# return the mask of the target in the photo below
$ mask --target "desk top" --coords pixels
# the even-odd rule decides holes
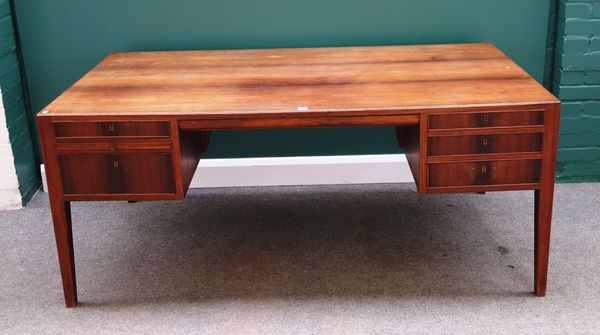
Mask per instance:
[[[558,103],[558,100],[492,44],[457,44],[443,45],[355,47],[245,50],[136,52],[112,53],[44,109],[46,115],[121,115],[125,116],[150,115],[191,115],[208,118],[251,117],[262,115],[336,114],[347,112],[411,113],[415,111],[475,107]]]

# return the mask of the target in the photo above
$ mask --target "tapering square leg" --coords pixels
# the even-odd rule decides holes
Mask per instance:
[[[57,245],[58,257],[63,286],[66,307],[75,307],[77,303],[76,277],[75,270],[71,216],[70,203],[67,201],[51,201],[51,207],[56,244]]]
[[[535,268],[534,281],[534,294],[542,298],[546,293],[549,256],[549,250],[551,234],[551,227],[553,196],[554,184],[553,186],[540,189],[535,191],[535,226],[534,230],[535,234],[535,248],[534,264]]]

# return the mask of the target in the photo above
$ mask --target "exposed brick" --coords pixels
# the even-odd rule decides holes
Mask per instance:
[[[559,86],[558,92],[560,99],[565,100],[579,100],[594,99],[600,96],[600,85],[587,85],[585,86]]]
[[[585,78],[584,83],[588,85],[596,85],[600,84],[600,71],[590,71],[585,74]]]
[[[22,94],[22,90],[20,82],[16,83],[12,86],[7,89],[2,91],[2,97],[5,110],[6,109],[11,107],[18,102],[18,100],[23,98]]]
[[[598,102],[587,102],[582,104],[581,107],[581,115],[587,118],[600,118],[600,101],[596,101]],[[600,133],[600,128],[598,130]]]
[[[557,180],[564,181],[565,181],[567,177],[566,173],[567,169],[571,167],[574,164],[567,164],[558,160],[557,159],[556,168],[556,176]]]
[[[14,66],[14,64],[18,64],[18,60],[17,56],[15,52],[11,52],[0,59],[0,75],[4,73]]]
[[[560,64],[562,69],[567,71],[588,70],[596,69],[600,70],[600,54],[586,54],[584,55],[563,55]]]
[[[567,19],[564,28],[564,33],[568,35],[572,35],[595,34],[600,34],[600,19],[588,20],[584,20],[572,19],[574,20]]]
[[[585,147],[581,148],[563,148],[558,151],[558,156],[560,160],[564,162],[575,161],[593,161],[600,160],[600,147]]]
[[[565,36],[558,41],[560,42],[558,46],[559,52],[562,52],[564,54],[575,54],[579,53],[582,54],[587,52],[589,48],[590,40],[587,36]]]
[[[593,133],[597,132],[598,129],[600,129],[600,119],[594,119],[582,118],[578,119],[566,118],[562,118],[560,123],[560,127],[559,132],[562,134],[572,134]]]
[[[580,131],[580,127],[579,123],[576,119],[566,118],[561,118],[560,123],[559,134],[560,132],[561,137],[565,134],[577,135]],[[560,143],[560,139],[559,137],[559,141]]]
[[[587,162],[583,161],[585,162],[578,162],[575,166],[575,171],[576,175],[581,176],[593,176],[598,175],[598,171],[600,171],[600,161],[591,162]]]
[[[565,18],[573,18],[588,19],[592,17],[592,5],[585,3],[561,3],[560,8],[559,17]]]
[[[11,140],[13,141],[11,144],[13,152],[13,155],[19,159],[24,155],[28,155],[28,151],[32,150],[31,141],[29,140],[30,132],[28,128],[26,129],[24,128],[15,138]]]
[[[31,198],[35,195],[40,186],[39,177],[37,173],[37,167],[36,169],[36,174],[30,175],[25,181],[18,183],[20,184],[19,188],[21,193],[22,199],[22,203],[24,204],[28,203]]]
[[[37,167],[35,163],[35,156],[31,144],[16,156],[15,157],[15,168],[17,172],[17,176],[20,184],[22,186],[33,176],[37,175]]]
[[[592,52],[600,52],[600,36],[595,36],[591,38],[589,47],[589,51]]]
[[[22,185],[30,179],[32,175],[35,175],[36,173],[35,155],[31,146],[29,146],[24,151],[19,154],[19,159],[15,159],[15,168],[17,172],[17,176],[19,180],[19,184]]]
[[[15,147],[18,148],[22,147],[25,145],[27,145],[25,141],[24,143],[21,135],[27,128],[28,130],[27,117],[24,115],[19,115],[17,119],[12,122],[8,127],[9,133],[9,137],[10,141],[13,146],[13,152],[15,151]]]
[[[600,162],[569,162],[569,164],[562,163],[558,165],[558,176],[562,181],[585,182],[589,182],[598,181],[598,172],[600,168]]]
[[[586,146],[597,145],[598,143],[598,138],[600,135],[600,130],[599,132],[591,133],[585,133],[578,136],[579,138],[579,145],[582,146]]]
[[[2,73],[0,73],[0,87],[10,87],[15,83],[19,82],[21,78],[20,68],[18,63],[14,63],[13,66],[7,69]]]
[[[580,102],[563,102],[561,106],[561,117],[565,117],[574,118],[579,117],[581,113],[583,110],[583,104]]]
[[[562,148],[577,147],[581,146],[580,137],[578,134],[561,134],[559,138],[559,147]]]
[[[590,118],[582,117],[580,125],[581,129],[581,134],[588,133],[597,133],[600,128],[600,118]],[[597,144],[600,145],[600,143]]]
[[[8,0],[4,0],[0,1],[0,17],[4,17],[10,15],[11,11],[10,4]]]
[[[7,126],[14,122],[16,120],[18,116],[23,114],[26,113],[26,109],[22,96],[19,96],[19,97],[16,102],[12,103],[9,107],[5,105],[5,115],[7,122]]]
[[[27,110],[23,98],[23,90],[21,76],[20,60],[17,56],[11,9],[10,5],[8,0],[0,0],[0,87],[2,91],[2,98],[6,123],[2,120],[2,126],[8,127],[8,138],[13,152],[16,175],[18,181],[23,203],[26,204],[36,191],[39,183],[39,179],[35,154],[27,116]]]
[[[4,37],[13,34],[13,24],[12,17],[10,16],[5,16],[7,17],[0,18],[0,37]]]
[[[575,71],[569,72],[560,70],[557,74],[557,78],[558,84],[563,85],[580,85],[584,84],[586,76],[586,73],[582,71]]]
[[[557,178],[561,181],[600,181],[600,0],[561,0],[562,17],[558,19],[557,28],[556,54],[554,60],[555,69],[553,90],[562,101],[559,147],[559,153],[557,167]]]
[[[6,56],[7,54],[15,52],[16,48],[15,42],[14,35],[9,35],[0,40],[0,58]]]

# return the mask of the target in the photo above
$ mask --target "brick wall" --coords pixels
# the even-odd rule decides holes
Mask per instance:
[[[600,0],[560,0],[559,6],[556,41],[556,52],[554,62],[554,79],[553,92],[563,101],[560,134],[557,177],[561,181],[600,181]]]
[[[3,119],[0,123],[0,134],[7,132],[12,152],[9,156],[7,148],[0,150],[1,159],[5,162],[12,159],[14,166],[14,170],[0,166],[0,174],[7,178],[12,173],[16,173],[22,204],[26,204],[36,192],[39,186],[39,175],[36,157],[31,135],[31,121],[28,115],[21,76],[21,67],[18,55],[11,7],[8,0],[0,0],[0,89],[2,93],[2,108],[0,114]]]

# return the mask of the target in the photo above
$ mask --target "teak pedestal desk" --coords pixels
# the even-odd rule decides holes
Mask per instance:
[[[49,196],[64,292],[67,307],[76,307],[77,299],[70,208],[70,201],[130,200],[179,200],[184,198],[201,155],[206,151],[212,130],[274,128],[371,126],[395,126],[398,144],[405,150],[419,193],[438,193],[535,190],[535,295],[545,296],[546,288],[560,102],[492,44],[443,45],[166,52],[135,52],[111,54],[37,115],[49,190]]]

